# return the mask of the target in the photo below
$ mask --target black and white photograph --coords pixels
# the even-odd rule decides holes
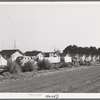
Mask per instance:
[[[41,94],[37,94],[38,97],[43,95],[41,93],[100,93],[100,2],[64,2],[66,3],[60,2],[50,2],[18,3],[0,3],[0,93],[30,93],[29,96],[35,96],[31,93],[39,93]],[[55,95],[56,97],[59,95]],[[48,97],[50,96],[46,95]]]

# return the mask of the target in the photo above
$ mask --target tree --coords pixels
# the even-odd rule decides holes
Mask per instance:
[[[73,45],[70,45],[64,49],[63,52],[63,53],[67,53],[66,54],[68,53],[71,54],[77,54],[77,46],[75,45],[71,46]]]
[[[82,47],[77,47],[78,54],[79,54],[83,55],[84,53],[84,48]]]
[[[78,52],[78,47],[75,45],[73,45],[72,50],[73,54],[77,54]]]
[[[98,53],[97,54],[98,50],[97,51],[96,47],[94,47],[90,46],[90,53],[93,57],[93,55],[97,55]]]
[[[96,54],[100,55],[100,49],[99,47],[97,51],[98,53]]]
[[[96,47],[91,47],[93,46],[87,47],[78,47],[75,45],[71,46],[73,45],[70,45],[66,47],[63,51],[63,53],[75,54],[79,54],[83,55],[84,54],[88,56],[90,54],[92,55],[90,56],[98,55],[99,54],[100,56],[100,48],[97,49]]]
[[[84,47],[83,52],[84,54],[88,56],[90,54],[90,50],[89,47]]]
[[[65,54],[70,53],[72,52],[72,45],[70,45],[66,47],[63,51],[63,53],[67,53]]]

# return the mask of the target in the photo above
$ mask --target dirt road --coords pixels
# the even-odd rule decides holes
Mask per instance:
[[[53,92],[52,93],[56,92],[61,93],[81,93],[79,92],[83,93],[85,92],[89,93],[93,92],[95,93],[100,92],[100,66],[94,66],[96,67],[83,68],[85,67],[81,68],[78,68],[74,70],[59,72],[58,73],[44,76],[34,77],[29,78],[25,79],[21,79],[13,81],[10,81],[5,83],[1,83],[0,86],[0,92],[36,92],[41,93],[39,92],[45,93],[43,92],[48,93],[49,91],[49,93]]]

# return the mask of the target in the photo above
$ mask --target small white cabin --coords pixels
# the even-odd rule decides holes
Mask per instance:
[[[25,55],[19,50],[17,49],[11,50],[13,49],[9,50],[3,50],[0,52],[4,59],[5,57],[6,60],[10,58],[13,60],[11,61],[15,61],[17,57]]]
[[[72,62],[72,59],[70,55],[68,54],[67,53],[65,57],[64,55],[64,61],[67,62]]]
[[[89,55],[90,56],[86,56],[85,60],[87,61],[91,61],[91,56]]]
[[[40,51],[29,51],[25,52],[25,58],[28,60],[32,60],[36,59],[43,60],[44,58],[44,54]]]
[[[44,52],[44,58],[50,62],[53,63],[60,63],[60,55],[58,53],[54,52]]]

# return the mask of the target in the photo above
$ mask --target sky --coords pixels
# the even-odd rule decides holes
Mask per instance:
[[[63,50],[69,45],[74,45],[85,47],[94,46],[98,48],[100,47],[100,3],[55,3],[51,2],[53,3],[45,3],[19,4],[0,4],[0,50],[5,49],[13,49],[14,47],[14,40],[16,40],[16,44],[17,48],[24,52],[27,51],[31,50],[48,51],[53,51],[55,46],[55,49]]]

